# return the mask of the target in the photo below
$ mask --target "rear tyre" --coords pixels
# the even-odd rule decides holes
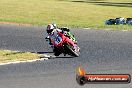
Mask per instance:
[[[59,56],[61,54],[57,52],[54,53],[55,56]]]
[[[53,51],[55,56],[59,56],[61,53],[56,46],[55,48],[54,46],[54,50]]]

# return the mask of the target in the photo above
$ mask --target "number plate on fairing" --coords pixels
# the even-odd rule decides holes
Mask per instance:
[[[58,45],[62,40],[63,39],[59,36],[57,36],[55,41],[55,45],[56,43]]]

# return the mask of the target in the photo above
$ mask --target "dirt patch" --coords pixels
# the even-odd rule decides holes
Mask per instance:
[[[0,24],[9,24],[21,26],[34,26],[31,24],[20,23],[12,22],[0,22]]]

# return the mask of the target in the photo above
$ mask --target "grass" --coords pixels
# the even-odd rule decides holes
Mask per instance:
[[[31,53],[29,52],[20,52],[16,51],[4,50],[0,50],[0,63],[5,63],[19,61],[24,61],[36,59],[39,59],[40,55]]]
[[[9,22],[24,23],[36,25],[46,25],[49,23],[54,22],[58,24],[60,26],[65,26],[77,28],[87,27],[94,28],[102,29],[109,28],[123,30],[121,29],[130,30],[132,29],[132,26],[125,25],[105,26],[104,24],[105,20],[112,18],[121,17],[126,17],[124,18],[131,17],[132,15],[132,1],[130,0],[0,0],[0,21],[3,22]]]

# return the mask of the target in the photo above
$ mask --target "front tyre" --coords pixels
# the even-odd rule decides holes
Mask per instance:
[[[68,45],[66,45],[67,48],[69,52],[72,56],[79,57],[80,53],[80,48],[78,46],[74,49],[72,46]]]

